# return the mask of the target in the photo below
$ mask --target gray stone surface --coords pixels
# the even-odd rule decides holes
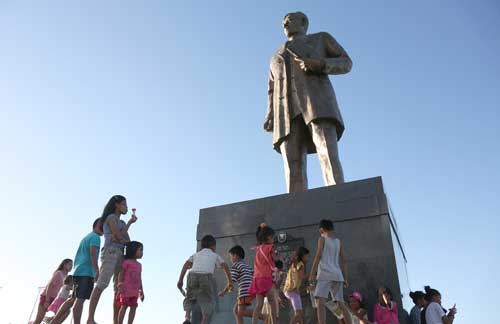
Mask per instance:
[[[383,187],[381,177],[347,183],[305,191],[203,209],[200,212],[197,238],[198,242],[205,234],[213,234],[217,240],[217,251],[230,264],[227,253],[228,249],[237,244],[243,246],[247,254],[246,261],[253,265],[253,254],[251,248],[256,245],[255,230],[260,222],[265,222],[279,233],[286,233],[289,239],[303,239],[305,245],[311,252],[311,259],[306,268],[310,270],[319,235],[317,225],[322,218],[329,218],[335,222],[337,235],[343,243],[348,262],[350,287],[344,291],[346,296],[354,290],[360,291],[365,297],[367,307],[371,319],[376,298],[377,286],[386,285],[392,289],[400,307],[401,323],[407,323],[403,317],[401,294],[407,295],[409,291],[406,270],[406,260],[395,220],[391,213]],[[217,300],[217,311],[214,315],[211,323],[234,323],[232,312],[237,290]],[[222,289],[225,282],[222,272],[218,271],[216,277],[218,288]],[[280,323],[288,323],[287,313],[291,309],[281,310]],[[286,243],[280,246],[286,250]],[[314,313],[310,308],[305,311]],[[307,324],[316,322],[312,319]]]

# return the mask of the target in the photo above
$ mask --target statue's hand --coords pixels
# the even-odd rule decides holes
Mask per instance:
[[[268,132],[272,132],[273,130],[274,123],[273,116],[266,116],[266,119],[264,123],[264,130]]]
[[[325,63],[324,61],[319,59],[306,58],[300,59],[302,58],[295,58],[295,59],[299,64],[301,69],[306,72],[317,73],[322,73],[325,67]]]

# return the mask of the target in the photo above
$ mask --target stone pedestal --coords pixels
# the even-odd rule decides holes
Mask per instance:
[[[246,261],[253,266],[254,252],[250,249],[256,245],[255,231],[260,223],[265,222],[274,229],[281,242],[276,245],[286,260],[295,247],[302,244],[310,250],[311,254],[309,263],[306,268],[309,272],[316,249],[319,234],[317,225],[322,218],[334,220],[336,236],[342,241],[348,262],[350,287],[344,290],[345,297],[354,290],[361,292],[365,298],[365,305],[371,320],[373,315],[373,308],[377,298],[377,288],[382,285],[388,286],[393,292],[399,306],[400,320],[401,324],[406,323],[402,306],[410,307],[407,298],[409,291],[404,250],[395,220],[391,212],[381,179],[378,177],[310,190],[300,193],[287,194],[203,209],[200,213],[197,235],[198,242],[205,234],[212,234],[217,240],[217,253],[224,257],[227,263],[231,264],[227,252],[234,245],[241,245],[246,251]],[[217,309],[211,322],[217,324],[234,323],[232,309],[236,299],[236,290],[232,293],[217,299]],[[315,323],[315,309],[311,309],[310,299],[306,296],[302,299],[306,304],[306,323]],[[289,323],[289,314],[292,310],[288,307],[280,310],[280,323]],[[215,275],[219,291],[225,284],[225,279],[221,270]],[[336,322],[327,310],[329,324]],[[197,313],[192,322],[197,323]]]

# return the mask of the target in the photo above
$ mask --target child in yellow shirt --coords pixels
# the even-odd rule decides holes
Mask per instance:
[[[307,248],[300,246],[295,252],[290,265],[285,283],[284,292],[285,295],[290,301],[294,310],[294,315],[289,323],[297,324],[295,323],[302,324],[303,322],[303,312],[301,298],[300,293],[300,289],[303,282],[306,277],[305,270],[305,264],[307,263],[309,255],[309,251]]]

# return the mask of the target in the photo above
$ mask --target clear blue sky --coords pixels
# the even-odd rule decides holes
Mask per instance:
[[[78,1],[0,1],[0,110],[1,114],[0,141],[1,216],[0,323],[21,324],[27,321],[38,287],[44,285],[61,259],[74,256],[78,244],[112,193],[126,194],[130,207],[137,207],[140,219],[130,234],[146,244],[143,262],[146,302],[138,308],[137,323],[161,323],[166,316],[180,322],[182,318],[181,296],[175,287],[180,266],[195,249],[195,235],[199,208],[284,193],[281,157],[272,150],[270,135],[262,131],[266,102],[268,64],[271,54],[285,40],[280,21],[287,12],[301,10],[310,16],[310,32],[327,31],[335,36],[355,62],[351,74],[332,78],[347,128],[340,144],[341,158],[348,181],[382,175],[404,240],[412,289],[430,284],[441,290],[446,307],[456,302],[460,312],[455,323],[486,323],[497,305],[499,254],[499,174],[500,5],[495,0],[471,1],[296,1]],[[109,289],[97,310],[100,322],[109,321],[111,304]],[[315,156],[310,157],[310,181],[313,188],[323,184]]]

